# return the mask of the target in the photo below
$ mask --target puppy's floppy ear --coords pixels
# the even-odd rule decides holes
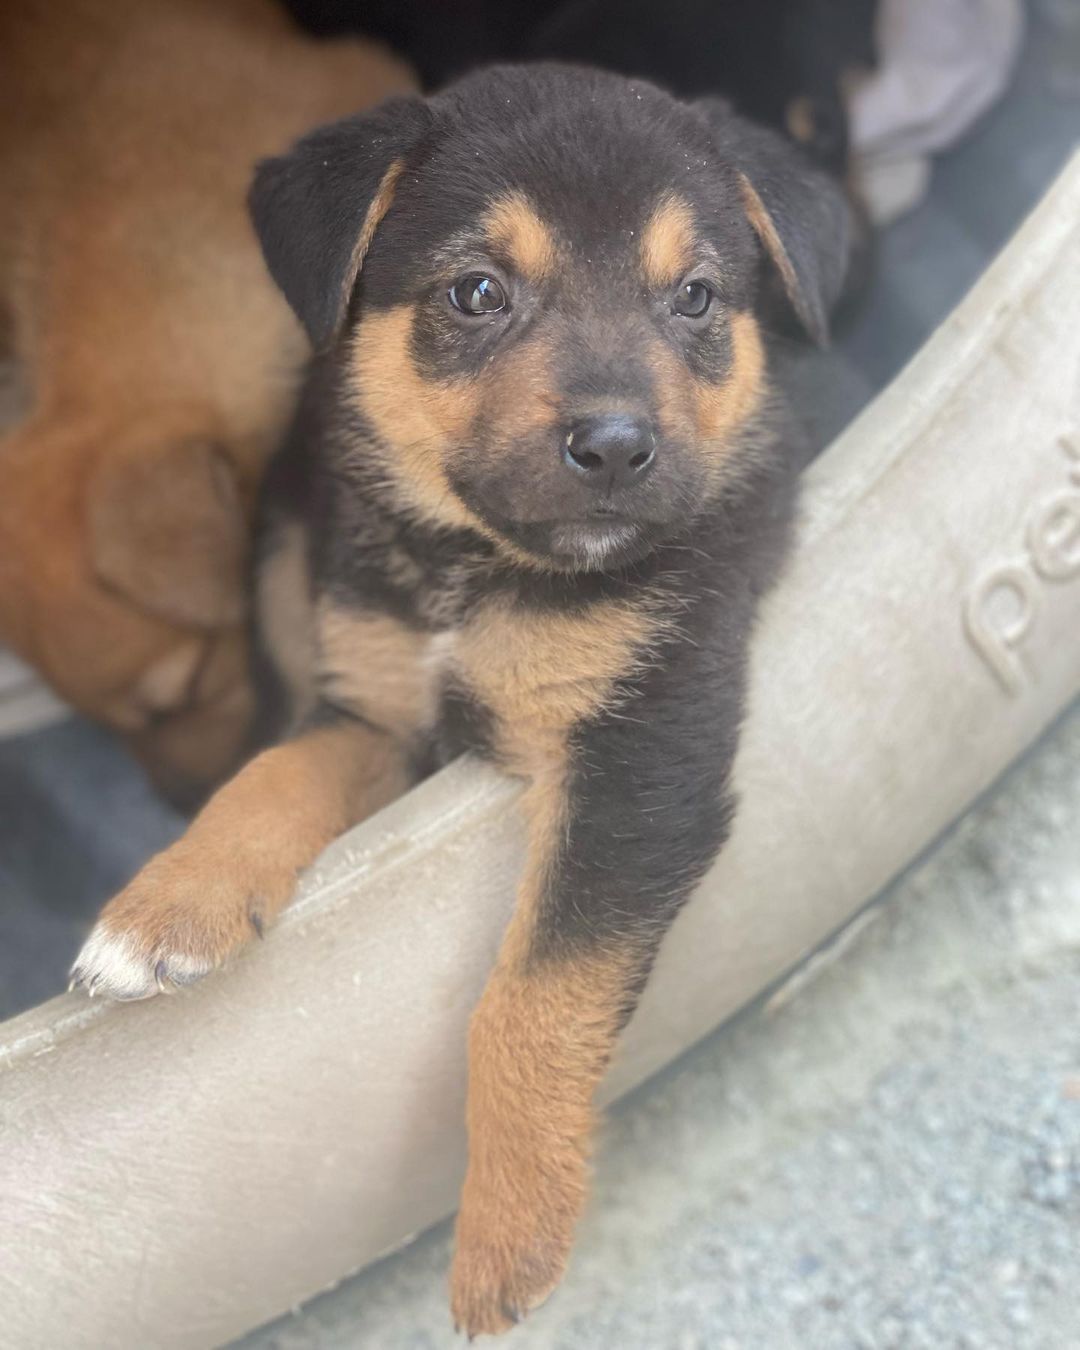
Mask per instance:
[[[745,212],[778,274],[790,303],[807,334],[820,346],[828,345],[829,315],[843,288],[853,244],[854,224],[851,210],[840,183],[813,167],[798,148],[777,133],[736,116],[725,101],[707,98],[695,105],[708,121],[718,153],[738,171]]]
[[[431,113],[421,98],[405,97],[388,100],[374,110],[327,125],[302,138],[288,153],[258,163],[247,203],[271,275],[306,328],[316,350],[326,344],[340,329],[362,262],[378,224],[392,203],[395,186],[408,156],[415,150],[431,123]]]

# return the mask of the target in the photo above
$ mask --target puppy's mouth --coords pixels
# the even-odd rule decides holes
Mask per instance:
[[[552,486],[541,480],[527,496],[519,491],[502,490],[488,478],[471,481],[463,475],[450,480],[458,496],[492,533],[501,537],[518,552],[532,555],[545,567],[568,572],[606,571],[641,561],[682,524],[666,494],[646,490],[615,495],[583,494],[559,480]]]

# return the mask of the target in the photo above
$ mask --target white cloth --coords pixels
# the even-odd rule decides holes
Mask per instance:
[[[1009,80],[1023,38],[1024,18],[1021,0],[880,0],[877,34],[878,67],[850,89],[848,104],[855,163],[872,214],[879,221],[892,218],[923,196],[928,178],[928,156],[955,143],[1002,94]]]

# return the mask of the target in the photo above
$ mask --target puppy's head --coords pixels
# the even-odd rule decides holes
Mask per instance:
[[[755,440],[749,432],[765,396],[764,349],[755,305],[771,274],[811,337],[825,341],[828,309],[843,280],[849,220],[841,192],[777,136],[739,120],[719,101],[683,106],[650,85],[584,69],[543,66],[485,70],[432,100],[404,99],[312,134],[287,155],[260,165],[250,200],[269,268],[320,349],[334,347],[350,400],[371,432],[370,452],[404,504],[429,521],[478,529],[518,556],[567,570],[605,567],[639,556],[681,528],[743,474]]]

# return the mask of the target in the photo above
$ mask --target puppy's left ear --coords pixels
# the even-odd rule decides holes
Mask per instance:
[[[391,206],[397,181],[410,155],[415,153],[433,120],[428,106],[418,96],[390,99],[375,109],[322,127],[301,139],[288,153],[258,163],[247,203],[270,273],[304,325],[316,350],[322,348],[340,331],[365,256],[380,221]]]
[[[820,346],[828,346],[830,311],[842,292],[854,243],[854,219],[840,183],[811,165],[800,150],[781,135],[737,116],[728,104],[718,99],[705,99],[695,105],[708,122],[717,152],[737,170],[746,214],[781,281],[788,300],[807,334]]]

